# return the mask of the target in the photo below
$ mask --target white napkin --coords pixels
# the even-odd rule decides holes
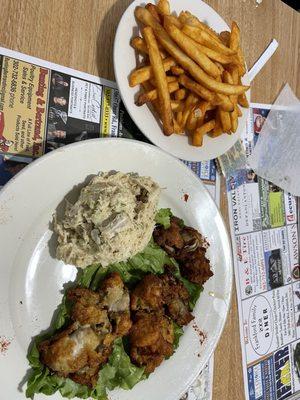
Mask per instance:
[[[284,190],[296,196],[300,196],[300,102],[294,94],[287,83],[273,105],[264,124],[253,152],[248,159],[251,168],[260,176],[273,183]]]

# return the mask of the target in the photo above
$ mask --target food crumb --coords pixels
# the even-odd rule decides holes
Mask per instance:
[[[189,196],[186,192],[183,196],[184,201],[187,202],[189,198]]]
[[[0,338],[0,350],[1,354],[5,354],[7,352],[8,348],[11,343],[11,341],[2,336]]]
[[[203,345],[204,341],[207,339],[207,335],[202,331],[200,329],[196,323],[195,322],[192,326],[195,331],[198,335],[199,337],[200,345]],[[199,354],[198,356],[200,356]]]

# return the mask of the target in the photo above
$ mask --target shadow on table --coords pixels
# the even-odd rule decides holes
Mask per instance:
[[[98,33],[97,40],[97,68],[99,76],[114,80],[113,63],[113,46],[116,30],[121,17],[131,2],[131,0],[117,0],[111,7],[106,14],[103,20]],[[104,63],[103,60],[104,56],[106,60],[109,60],[109,63]],[[107,35],[107,31],[111,33],[110,35]]]

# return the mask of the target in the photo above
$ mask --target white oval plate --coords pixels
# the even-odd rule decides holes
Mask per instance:
[[[207,334],[207,339],[201,347],[198,335],[191,324],[186,328],[178,349],[172,357],[166,361],[146,380],[135,386],[131,391],[117,390],[110,393],[110,400],[176,400],[193,381],[212,353],[222,332],[230,301],[232,278],[232,264],[230,243],[221,215],[205,187],[192,171],[182,163],[154,146],[131,140],[114,138],[89,140],[68,146],[52,152],[29,165],[5,186],[0,193],[0,252],[1,256],[0,277],[0,303],[1,307],[0,320],[0,336],[9,339],[11,343],[6,354],[0,354],[0,376],[5,377],[5,399],[10,400],[24,399],[25,386],[20,385],[28,369],[26,354],[32,337],[49,327],[53,313],[61,299],[64,284],[75,279],[77,269],[53,258],[55,245],[49,225],[55,210],[69,192],[83,182],[89,175],[113,169],[128,172],[134,171],[151,177],[161,185],[162,189],[160,206],[171,208],[174,213],[185,220],[187,224],[199,229],[208,239],[211,244],[209,252],[215,275],[207,282],[195,309],[196,322],[199,328]],[[190,194],[187,203],[182,199],[185,193]],[[51,399],[61,399],[59,392]],[[37,395],[34,399],[46,399],[41,395]]]
[[[115,38],[113,55],[114,59],[114,70],[116,79],[123,102],[131,117],[144,135],[153,143],[173,155],[181,159],[192,161],[200,161],[209,160],[217,157],[224,153],[231,148],[238,139],[245,128],[249,110],[241,107],[242,115],[239,119],[238,129],[236,133],[231,135],[224,134],[216,138],[211,138],[205,135],[202,147],[197,147],[191,146],[188,142],[188,138],[183,136],[174,134],[168,137],[163,135],[160,125],[149,108],[145,105],[141,107],[136,106],[134,101],[137,94],[140,90],[138,86],[133,88],[129,87],[128,78],[132,70],[136,69],[136,54],[134,50],[130,45],[130,39],[138,34],[137,23],[134,16],[135,7],[139,5],[145,6],[144,0],[136,0],[132,2],[123,15],[119,23]],[[187,10],[206,22],[217,32],[229,29],[228,25],[217,12],[201,0],[170,0],[171,12],[175,11],[179,14],[181,10]],[[249,84],[247,73],[243,79],[243,84]],[[250,98],[250,94],[248,90],[247,95],[248,101]]]

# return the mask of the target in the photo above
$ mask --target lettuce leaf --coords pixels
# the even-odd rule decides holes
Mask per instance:
[[[106,267],[96,264],[90,266],[81,271],[76,281],[77,284],[95,290],[99,287],[100,283],[105,277],[108,274],[112,272],[118,272],[121,276],[124,282],[131,286],[138,282],[146,273],[162,274],[164,271],[164,265],[169,263],[169,258],[163,249],[162,249],[152,241],[151,241],[144,250],[125,262],[114,263]]]
[[[174,341],[173,346],[174,344],[174,350],[178,349],[180,337],[182,336],[184,332],[182,327],[181,327],[174,322],[173,321],[174,337]]]
[[[157,213],[155,217],[155,221],[156,223],[161,225],[166,229],[168,229],[170,226],[170,219],[173,214],[172,213],[170,208],[161,208]]]

